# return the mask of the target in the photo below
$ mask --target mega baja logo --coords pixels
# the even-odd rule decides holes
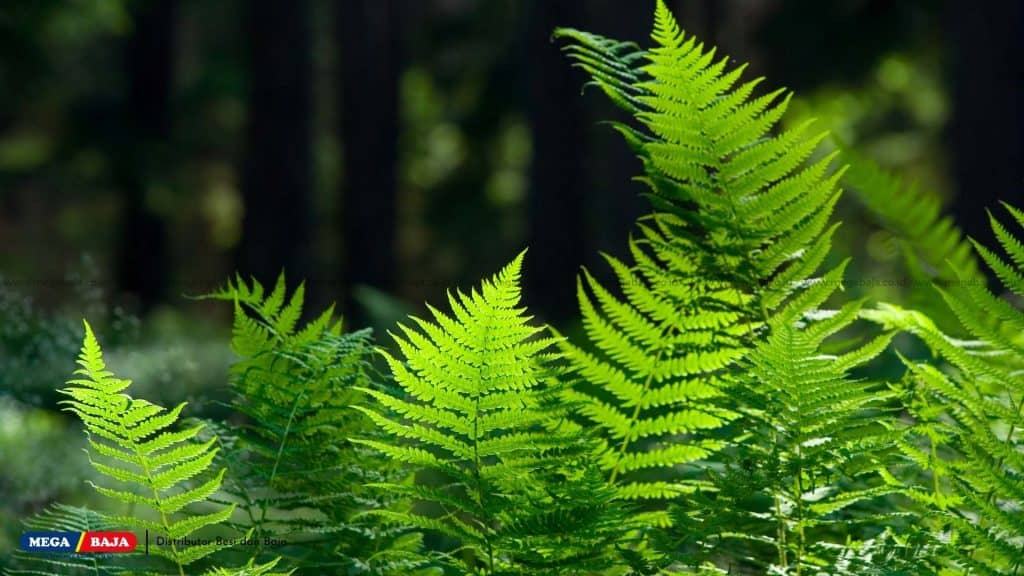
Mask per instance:
[[[137,538],[133,533],[122,531],[86,532],[40,532],[27,532],[22,535],[20,545],[21,549],[30,552],[100,553],[117,553],[134,551],[137,545]]]

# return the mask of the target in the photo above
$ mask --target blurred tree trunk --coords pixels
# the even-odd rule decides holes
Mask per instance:
[[[353,287],[363,284],[387,292],[394,290],[397,205],[397,149],[399,125],[398,86],[401,64],[402,16],[403,4],[396,0],[353,0],[336,4],[336,32],[341,55],[340,117],[343,152],[342,216],[344,243],[342,277],[346,316],[359,323],[353,296]]]
[[[528,243],[530,250],[526,265],[526,301],[545,321],[558,322],[576,316],[575,279],[586,254],[584,214],[587,206],[584,158],[586,154],[586,120],[580,92],[584,80],[581,74],[573,72],[558,45],[551,41],[552,30],[560,26],[582,27],[583,7],[577,0],[533,0],[528,18],[526,57],[529,114],[533,133],[533,157],[528,205]]]
[[[956,178],[956,196],[952,207],[956,217],[969,236],[991,245],[993,238],[985,209],[1003,219],[999,199],[1021,206],[1021,195],[1024,187],[1024,78],[1024,2],[973,2],[965,0],[951,0],[947,5],[949,54],[952,63],[953,105],[950,133]]]
[[[269,0],[254,0],[246,3],[250,57],[249,62],[250,86],[247,142],[242,187],[244,206],[243,234],[237,257],[239,272],[253,275],[262,282],[272,282],[283,268],[292,283],[301,280],[310,274],[312,226],[312,121],[313,99],[312,40],[309,0],[291,0],[284,2]]]
[[[170,103],[173,81],[177,0],[154,0],[140,5],[133,19],[134,27],[124,46],[124,56],[127,90],[121,148],[117,154],[116,177],[123,191],[122,231],[119,246],[120,253],[117,269],[118,289],[137,299],[141,313],[152,309],[166,294],[168,262],[165,222],[152,205],[150,190],[157,182],[160,172],[167,170],[167,142],[171,135],[172,117]]]

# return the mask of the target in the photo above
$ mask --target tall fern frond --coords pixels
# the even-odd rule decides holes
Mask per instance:
[[[941,451],[933,448],[928,458],[918,457],[934,478],[930,493],[923,490],[920,498],[947,512],[942,519],[954,529],[948,553],[955,565],[971,574],[1013,574],[1024,570],[1024,438],[1024,338],[1024,314],[1017,306],[993,293],[954,264],[953,270],[961,282],[951,289],[937,289],[972,340],[953,339],[945,334],[923,314],[893,306],[882,306],[868,316],[875,320],[920,336],[939,357],[949,363],[951,370],[942,370],[929,363],[906,360],[920,428]],[[972,239],[977,255],[988,265],[1014,298],[1024,297],[1024,246],[1013,232],[991,215],[992,227],[1005,257]],[[1012,219],[1024,228],[1024,212],[1004,204]]]
[[[81,418],[89,438],[89,457],[92,465],[105,481],[103,485],[91,484],[97,493],[112,501],[132,508],[132,515],[105,515],[108,522],[122,527],[164,536],[170,544],[150,546],[150,552],[168,559],[179,575],[184,576],[187,567],[223,547],[215,542],[202,545],[180,547],[174,542],[194,534],[201,529],[228,521],[233,512],[234,506],[219,507],[205,512],[185,512],[192,505],[205,505],[208,510],[211,497],[220,489],[225,470],[213,471],[212,464],[218,450],[214,439],[204,442],[193,442],[203,427],[174,428],[186,403],[181,404],[169,410],[126,394],[131,381],[117,378],[106,368],[101,348],[90,326],[86,321],[84,340],[78,362],[77,378],[68,381],[68,387],[59,391],[69,399],[61,401],[63,408]],[[152,518],[147,518],[141,511],[148,511]]]
[[[283,273],[269,292],[256,279],[248,283],[239,278],[207,297],[234,303],[232,348],[240,358],[230,367],[234,408],[246,418],[242,425],[220,436],[233,442],[226,454],[231,471],[228,489],[241,500],[240,509],[246,512],[239,527],[243,532],[251,529],[261,543],[267,536],[290,544],[267,551],[258,546],[254,553],[260,559],[268,553],[286,557],[286,562],[311,575],[343,565],[349,574],[395,572],[403,562],[395,558],[418,548],[419,538],[357,520],[355,515],[386,504],[364,490],[365,484],[401,479],[404,475],[375,452],[351,443],[348,438],[372,431],[372,422],[352,407],[366,401],[359,388],[376,388],[370,359],[374,351],[369,329],[345,334],[332,306],[303,326],[299,325],[304,299],[303,283],[289,296]]]
[[[450,313],[431,307],[433,321],[412,317],[412,326],[402,325],[393,337],[403,358],[381,351],[394,375],[398,389],[390,391],[364,389],[377,403],[363,411],[394,440],[358,439],[360,443],[421,471],[418,483],[380,485],[393,493],[403,494],[421,503],[411,510],[377,511],[376,515],[452,539],[454,548],[445,562],[471,574],[575,574],[602,569],[624,522],[612,493],[587,462],[588,451],[579,449],[580,435],[560,421],[565,413],[552,392],[551,338],[538,337],[544,328],[532,326],[519,304],[522,255],[472,292],[449,294]]]
[[[762,78],[740,82],[745,66],[729,68],[728,60],[682,32],[663,1],[657,2],[652,47],[644,52],[631,45],[571,29],[555,33],[571,42],[566,50],[575,63],[588,71],[597,85],[634,116],[634,124],[616,126],[643,161],[654,213],[641,222],[639,237],[630,240],[631,263],[606,255],[617,277],[622,296],[602,286],[585,270],[577,290],[590,347],[562,344],[578,381],[570,397],[589,421],[605,433],[601,464],[622,498],[649,502],[653,514],[647,519],[661,525],[669,521],[662,502],[695,489],[682,472],[722,447],[722,435],[714,432],[736,416],[725,391],[737,381],[737,361],[768,334],[768,318],[793,321],[822,303],[842,276],[842,265],[822,275],[821,282],[810,282],[829,253],[834,226],[829,226],[841,171],[831,171],[832,155],[809,161],[825,134],[812,132],[808,124],[773,135],[791,97],[781,89],[754,97]]]

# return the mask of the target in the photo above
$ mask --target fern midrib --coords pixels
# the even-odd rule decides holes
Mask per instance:
[[[630,445],[632,438],[632,434],[627,434],[623,440],[612,471],[609,477],[608,484],[614,485],[623,460]],[[630,419],[631,428],[637,422],[643,405],[642,398],[649,391],[654,375],[654,371],[650,370],[647,375],[639,398],[637,398],[637,402]],[[654,366],[659,363],[665,351],[665,347],[660,347],[655,359]],[[668,325],[667,330],[663,329],[659,339],[664,339],[669,335],[665,333],[673,331],[676,328]]]
[[[782,513],[782,501],[780,496],[776,493],[774,500],[775,512],[777,523],[777,550],[780,564],[783,569],[787,568],[788,559],[787,548],[787,532],[784,517]],[[773,427],[771,438],[776,451],[778,450],[778,441],[777,436],[778,432]]]
[[[280,441],[270,476],[267,482],[267,488],[273,490],[274,483],[283,455],[284,448],[287,443],[299,404],[304,398],[307,388],[303,388],[301,392],[297,394],[293,402],[289,417]],[[260,505],[261,509],[261,513],[257,526],[260,536],[257,546],[256,555],[257,559],[263,550],[263,527],[266,521],[266,517],[269,504],[268,499],[263,499]],[[308,382],[308,379],[303,379],[302,382]]]
[[[157,508],[159,512],[162,525],[167,533],[174,561],[178,568],[179,576],[185,576],[183,566],[180,562],[176,545],[174,542],[175,538],[171,534],[170,524],[162,506],[162,499],[153,481],[153,477],[148,462],[148,456],[143,454],[138,444],[130,434],[121,422],[120,425],[122,429],[126,433],[126,437],[133,438],[132,445],[135,453],[141,463],[147,482],[152,491]]]
[[[796,465],[794,483],[795,492],[793,498],[796,503],[798,520],[797,527],[797,549],[796,566],[797,576],[801,576],[803,558],[805,550],[805,516],[803,502],[803,495],[804,491],[802,482],[803,478],[802,444],[797,442],[795,450]],[[798,430],[798,439],[802,434]]]
[[[473,474],[476,482],[477,498],[482,514],[481,523],[483,528],[482,532],[487,553],[487,568],[489,575],[494,573],[494,556],[493,547],[490,536],[491,522],[487,507],[481,472],[482,465],[479,453],[479,436],[480,402],[483,395],[483,385],[485,380],[482,368],[488,365],[485,358],[478,369],[478,386],[474,393],[473,430],[472,440],[473,444],[474,466]],[[490,341],[490,335],[491,327],[489,323],[485,323],[483,327],[483,349],[487,351]]]

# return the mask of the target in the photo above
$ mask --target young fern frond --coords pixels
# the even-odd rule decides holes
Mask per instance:
[[[125,393],[131,382],[117,378],[106,369],[100,346],[90,326],[85,322],[85,336],[74,379],[60,393],[70,398],[61,402],[65,409],[81,418],[89,438],[89,457],[93,466],[105,480],[104,485],[91,484],[101,496],[133,508],[134,515],[105,516],[109,522],[122,527],[164,536],[170,544],[150,546],[150,553],[167,558],[175,567],[175,572],[184,576],[186,567],[221,548],[217,543],[180,547],[173,542],[194,534],[203,528],[221,523],[229,519],[235,507],[227,506],[204,513],[185,513],[186,508],[195,504],[206,504],[220,488],[225,470],[214,472],[211,467],[218,450],[214,439],[204,442],[193,442],[203,427],[195,426],[179,430],[173,429],[186,403],[168,410],[147,401],[133,398]],[[139,509],[151,510],[156,520],[142,518]]]
[[[1024,313],[1008,301],[991,293],[982,283],[973,281],[968,272],[952,267],[961,282],[952,289],[937,289],[973,341],[958,340],[945,335],[924,314],[885,304],[868,315],[872,320],[916,334],[955,370],[944,371],[929,363],[905,360],[917,402],[914,412],[924,433],[937,430],[931,437],[933,442],[942,442],[943,452],[934,451],[924,463],[934,476],[931,495],[923,492],[919,498],[946,512],[942,519],[955,530],[947,553],[963,569],[976,574],[1015,574],[1024,569],[1024,485],[1024,387],[1020,376],[1024,367],[1024,343],[1021,336],[1024,325]],[[1001,256],[972,239],[978,254],[1016,298],[1024,296],[1024,249],[1016,235],[992,216],[991,223],[996,237],[1007,256]],[[1015,221],[1024,228],[1024,213],[1008,205],[1004,206]]]
[[[712,432],[736,416],[722,395],[736,380],[738,359],[767,334],[768,318],[790,323],[821,303],[841,277],[842,265],[825,274],[823,283],[809,283],[828,254],[834,226],[827,224],[839,194],[835,184],[842,173],[830,171],[833,155],[808,162],[825,134],[810,132],[808,124],[772,136],[790,99],[781,89],[756,98],[751,95],[762,79],[738,83],[744,67],[728,69],[727,61],[682,32],[663,1],[658,1],[650,51],[573,29],[555,33],[571,42],[566,52],[608,94],[635,117],[636,126],[617,125],[643,162],[655,212],[640,225],[640,237],[630,242],[632,263],[605,256],[618,278],[622,297],[598,284],[586,270],[577,289],[590,347],[562,344],[579,382],[570,396],[588,420],[605,433],[601,464],[623,498],[648,501],[653,509],[649,520],[662,525],[669,520],[660,501],[694,490],[693,483],[681,481],[680,468],[707,457],[722,445]]]
[[[471,574],[573,574],[605,568],[612,545],[625,526],[613,496],[587,462],[578,432],[560,422],[565,413],[550,389],[553,368],[549,362],[553,339],[538,337],[544,328],[532,326],[520,305],[520,275],[523,253],[477,290],[449,294],[450,313],[431,307],[433,321],[412,317],[415,327],[403,325],[394,337],[404,359],[382,352],[400,388],[392,391],[363,390],[376,400],[376,407],[362,409],[393,441],[359,438],[359,442],[436,478],[430,482],[423,473],[415,484],[384,484],[379,487],[430,505],[409,510],[375,511],[381,517],[453,539],[456,546],[444,562]]]
[[[240,509],[246,513],[238,529],[251,530],[259,541],[269,536],[292,544],[267,551],[259,547],[253,553],[261,559],[269,554],[286,556],[287,562],[310,574],[343,564],[352,573],[382,573],[397,570],[402,563],[393,557],[417,549],[419,539],[356,519],[356,514],[384,505],[365,490],[364,484],[401,479],[404,474],[371,450],[352,444],[348,438],[372,431],[372,422],[352,407],[365,402],[365,395],[358,388],[375,387],[370,359],[373,353],[370,330],[343,334],[341,321],[335,319],[333,305],[301,328],[297,323],[303,307],[304,287],[301,283],[289,298],[283,273],[268,293],[257,280],[247,283],[240,278],[205,297],[233,302],[235,311],[232,348],[240,358],[230,367],[234,407],[247,421],[231,433],[233,442],[225,457],[232,471],[227,489],[241,500]]]

